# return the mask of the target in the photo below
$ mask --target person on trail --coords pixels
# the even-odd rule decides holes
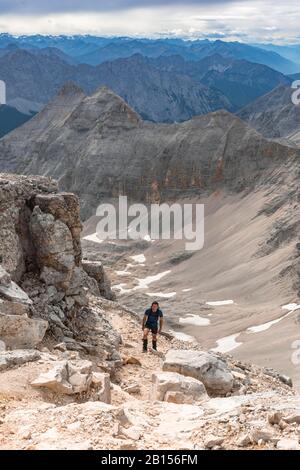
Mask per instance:
[[[148,337],[150,330],[152,334],[152,346],[154,350],[157,350],[157,334],[161,333],[163,325],[163,314],[159,307],[158,301],[154,301],[149,309],[146,310],[144,315],[142,324],[143,334],[143,352],[147,352],[148,346]]]

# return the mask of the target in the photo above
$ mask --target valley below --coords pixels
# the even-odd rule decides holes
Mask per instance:
[[[92,219],[86,223],[83,238],[84,256],[90,259],[100,259],[106,266],[118,301],[134,310],[142,319],[143,312],[153,300],[158,300],[164,312],[169,330],[178,338],[197,341],[204,348],[231,354],[235,357],[264,366],[273,367],[292,377],[296,387],[300,387],[300,366],[292,363],[293,345],[299,338],[300,311],[299,299],[295,288],[299,281],[298,265],[299,257],[295,242],[300,221],[300,213],[294,213],[292,200],[274,212],[275,194],[262,191],[256,191],[250,194],[240,196],[217,192],[197,202],[205,205],[205,242],[202,250],[186,252],[183,241],[177,240],[128,241],[106,240],[97,242],[96,221]]]

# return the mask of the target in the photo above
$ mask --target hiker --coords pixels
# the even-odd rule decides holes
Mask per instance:
[[[152,336],[152,346],[154,350],[157,350],[157,333],[160,334],[162,330],[163,324],[163,314],[159,307],[158,301],[154,301],[149,309],[146,310],[144,315],[142,324],[143,334],[143,352],[147,352],[148,344],[148,335],[151,330]],[[157,325],[159,321],[159,326]]]

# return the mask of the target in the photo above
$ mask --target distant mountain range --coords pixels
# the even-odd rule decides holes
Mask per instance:
[[[300,64],[300,44],[285,45],[265,44],[255,44],[255,46],[265,50],[275,52],[285,58],[297,64]]]
[[[0,57],[0,78],[7,83],[7,99],[12,100],[20,98],[37,103],[48,103],[65,83],[71,81],[82,87],[85,92],[91,94],[98,88],[104,85],[108,86],[123,97],[134,109],[146,119],[154,121],[166,122],[183,121],[195,115],[205,114],[215,110],[225,108],[230,110],[234,108],[228,99],[222,92],[195,81],[190,77],[158,69],[141,56],[134,56],[128,59],[119,59],[115,61],[103,63],[96,67],[82,64],[75,66],[67,63],[58,56],[45,54],[43,50],[38,54],[19,49]],[[20,69],[22,73],[20,80]]]
[[[82,88],[88,95],[104,84],[121,96],[145,119],[160,122],[181,122],[194,116],[208,113],[223,108],[230,111],[235,111],[281,84],[289,84],[291,79],[266,66],[249,62],[245,60],[237,60],[215,54],[199,61],[187,61],[179,55],[165,57],[149,58],[136,54],[128,58],[105,62],[95,67],[85,64],[71,64],[60,50],[53,48],[25,50],[10,46],[5,48],[6,54],[0,54],[0,78],[7,83],[8,100],[22,99],[32,103],[32,110],[38,111],[41,105],[49,102],[66,82],[72,81]]]
[[[187,60],[200,60],[211,55],[218,54],[227,57],[246,60],[266,65],[285,74],[300,72],[300,58],[297,63],[282,56],[275,51],[264,48],[236,42],[228,42],[219,40],[213,41],[205,40],[185,41],[181,39],[141,39],[121,37],[108,38],[91,36],[43,36],[39,35],[14,37],[8,34],[0,34],[0,48],[13,44],[18,45],[24,49],[37,48],[56,48],[79,62],[95,65],[116,59],[129,57],[134,54],[139,53],[146,57],[155,58],[161,56],[180,55]]]
[[[72,82],[81,87],[86,94],[93,94],[100,87],[105,85],[119,95],[145,120],[168,123],[185,121],[193,117],[224,109],[231,112],[236,112],[280,86],[287,87],[298,76],[295,72],[300,70],[300,66],[283,57],[274,50],[269,50],[235,42],[201,40],[197,41],[184,41],[180,39],[161,39],[157,40],[124,38],[105,38],[90,36],[27,36],[15,37],[8,34],[0,34],[0,80],[5,80],[7,87],[7,102],[10,107],[15,109],[15,119],[10,119],[8,127],[3,126],[2,134],[23,122],[24,118],[17,113],[31,117],[56,96],[59,90],[65,83]],[[274,129],[274,136],[281,133]],[[277,70],[283,70],[288,76]],[[294,51],[296,60],[297,47]],[[247,115],[246,109],[243,115]]]

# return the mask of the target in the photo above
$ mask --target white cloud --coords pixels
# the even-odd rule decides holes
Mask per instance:
[[[0,26],[2,30],[15,34],[30,34],[34,33],[49,34],[83,34],[112,35],[145,36],[155,37],[162,35],[182,36],[191,38],[202,37],[225,37],[231,40],[237,40],[242,39],[249,42],[262,42],[269,41],[281,43],[295,42],[299,41],[300,7],[298,0],[290,0],[286,4],[267,0],[246,0],[242,2],[226,2],[222,4],[188,5],[157,6],[141,8],[135,8],[91,13],[87,12],[67,12],[47,14],[37,14],[26,17],[20,14],[2,14],[0,18]]]

